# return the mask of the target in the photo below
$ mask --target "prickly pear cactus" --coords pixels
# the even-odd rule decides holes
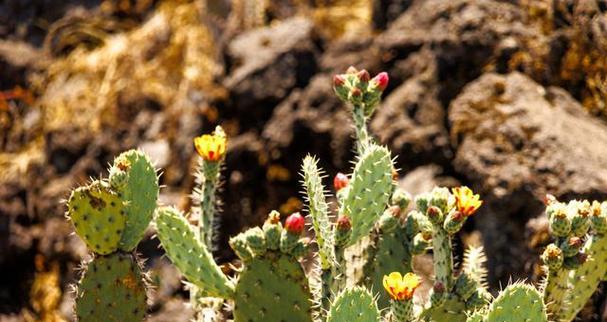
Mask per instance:
[[[155,209],[159,191],[159,187],[158,178],[154,167],[149,159],[143,152],[135,150],[130,150],[119,155],[115,160],[109,172],[109,181],[111,186],[123,199],[129,202],[125,204],[126,218],[126,226],[123,232],[120,243],[120,248],[125,251],[129,251],[133,250],[141,239],[152,218]]]
[[[225,276],[219,267],[214,261],[211,254],[198,238],[196,233],[186,220],[182,213],[174,208],[170,207],[164,207],[159,209],[156,217],[156,224],[159,239],[168,256],[186,278],[208,296],[220,297],[228,299],[233,297],[234,289],[233,283]]]
[[[490,305],[483,320],[485,322],[505,322],[516,321],[539,322],[548,322],[546,309],[541,294],[532,286],[520,283],[509,286],[501,292],[497,298]]]
[[[68,210],[67,215],[72,222],[78,235],[83,239],[89,248],[96,253],[104,255],[112,253],[118,249],[126,223],[126,212],[124,203],[117,193],[113,192],[105,182],[101,181],[94,181],[90,185],[78,188],[72,191],[67,203]]]
[[[365,236],[369,234],[386,207],[392,190],[392,162],[389,150],[387,148],[370,144],[361,156],[356,164],[353,172],[351,181],[341,205],[340,213],[351,217],[352,221],[352,232],[348,245],[352,245]]]
[[[588,300],[596,290],[600,282],[604,280],[607,272],[607,265],[603,264],[607,261],[607,237],[599,235],[594,235],[587,243],[585,250],[591,257],[576,270],[569,275],[569,282],[571,286],[571,290],[568,294],[567,298],[567,302],[560,314],[563,319],[567,321],[573,320],[577,314],[584,306]]]
[[[78,320],[84,322],[135,322],[142,321],[146,314],[146,285],[138,261],[134,255],[118,253],[105,256],[98,256],[88,263],[77,290],[76,299],[76,315]]]
[[[291,321],[312,321],[312,310],[311,295],[307,279],[301,265],[293,256],[276,251],[269,251],[262,256],[256,257],[247,262],[239,275],[238,282],[236,286],[234,302],[235,302],[234,313],[235,321],[266,321],[270,322]]]
[[[340,293],[332,304],[327,318],[327,322],[369,322],[380,321],[381,315],[373,296],[367,289],[360,287],[355,287],[351,288],[347,288]]]
[[[287,219],[284,230],[278,221],[274,222],[273,214],[270,214],[268,225],[272,225],[274,229],[261,230],[253,228],[232,238],[229,243],[244,263],[244,268],[239,274],[234,297],[234,315],[235,321],[267,321],[271,322],[290,321],[312,321],[313,316],[312,297],[308,280],[298,259],[304,255],[307,250],[307,244],[298,238],[303,229],[303,218],[298,213]],[[269,247],[275,242],[268,242],[275,234],[275,230],[279,230],[281,235],[279,248]]]

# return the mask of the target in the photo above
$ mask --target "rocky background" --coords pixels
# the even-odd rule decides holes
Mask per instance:
[[[36,0],[7,0],[0,2],[0,274],[0,321],[71,321],[72,296],[68,285],[77,279],[75,270],[87,251],[63,217],[62,199],[67,197],[70,189],[102,173],[117,153],[135,146],[148,152],[163,171],[161,202],[188,209],[195,160],[192,138],[222,124],[230,137],[222,198],[224,204],[215,256],[224,264],[234,259],[226,240],[244,228],[259,224],[271,208],[288,213],[302,208],[298,173],[301,160],[308,153],[317,155],[330,176],[349,169],[353,150],[348,110],[333,96],[331,77],[352,65],[375,73],[388,70],[391,83],[371,124],[372,133],[396,154],[402,185],[415,194],[437,185],[469,185],[486,201],[457,240],[458,253],[468,244],[483,244],[489,256],[490,284],[495,291],[512,280],[540,278],[537,255],[548,241],[542,201],[547,192],[563,200],[578,198],[607,199],[607,109],[607,3],[602,0],[438,0],[274,1]],[[179,274],[163,257],[151,229],[138,249],[146,259],[156,287],[150,311],[153,321],[187,321],[191,313],[184,303],[188,295],[179,282]],[[582,321],[601,321],[605,310],[605,296],[599,292],[581,315]]]

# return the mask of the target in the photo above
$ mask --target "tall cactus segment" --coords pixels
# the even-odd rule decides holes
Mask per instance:
[[[381,318],[381,315],[373,296],[367,289],[360,287],[354,287],[352,288],[347,288],[340,293],[335,299],[330,308],[327,319],[327,322],[379,322]]]
[[[364,154],[360,157],[355,166],[352,176],[350,184],[346,189],[344,197],[340,209],[340,213],[350,217],[352,221],[352,230],[348,246],[352,245],[365,236],[369,234],[386,207],[392,190],[392,162],[388,148],[371,144],[367,148]]]
[[[79,321],[94,322],[133,322],[142,321],[146,314],[146,287],[144,278],[137,260],[134,255],[128,254],[115,253],[110,255],[97,257],[88,263],[85,271],[79,283],[76,296],[76,315]]]
[[[120,245],[120,241],[126,225],[126,214],[124,202],[104,181],[93,181],[90,185],[83,187],[79,187],[72,192],[67,203],[68,211],[68,215],[74,226],[77,233],[85,242],[88,248],[101,255],[106,255],[116,251]]]
[[[92,260],[83,264],[84,273],[80,281],[76,286],[76,315],[78,320],[84,322],[109,321],[124,321],[131,322],[142,321],[146,314],[146,281],[136,255],[131,253],[141,239],[150,221],[155,208],[159,187],[156,172],[147,157],[142,152],[130,150],[117,157],[110,171],[109,179],[96,180],[86,186],[75,189],[68,199],[66,216],[71,220],[77,233],[85,242],[94,255]]]
[[[322,270],[327,270],[335,265],[335,245],[332,226],[329,217],[329,206],[326,201],[325,194],[325,190],[322,184],[322,172],[317,165],[317,160],[313,157],[308,155],[303,159],[302,171],[303,183],[305,190],[305,197],[307,200],[308,210],[312,219],[313,227],[316,235],[316,239],[319,249],[319,256]]]
[[[197,186],[194,190],[193,195],[195,205],[193,212],[198,218],[198,222],[200,238],[209,249],[212,249],[213,243],[213,231],[215,224],[216,209],[217,205],[216,192],[219,184],[220,174],[220,170],[225,157],[227,141],[226,135],[221,127],[217,126],[215,130],[212,134],[206,134],[196,138],[194,141],[195,148],[200,156],[199,166],[196,175],[196,182]]]
[[[506,322],[515,321],[538,322],[548,322],[546,309],[541,294],[533,287],[522,283],[518,283],[509,286],[501,292],[497,298],[493,301],[487,310],[483,322]]]
[[[120,248],[125,251],[129,251],[133,250],[141,239],[153,216],[158,196],[159,188],[158,178],[154,167],[149,159],[143,152],[135,150],[130,150],[119,155],[115,160],[109,172],[109,179],[110,185],[126,200],[130,200],[125,205],[126,217],[127,223],[120,242]]]
[[[200,288],[205,295],[226,298],[233,298],[234,290],[234,285],[223,273],[219,267],[214,261],[211,255],[204,244],[198,239],[193,227],[188,223],[181,212],[171,207],[162,207],[157,212],[156,220],[157,233],[162,245],[168,256],[190,282]]]

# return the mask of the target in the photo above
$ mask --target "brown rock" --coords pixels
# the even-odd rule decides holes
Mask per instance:
[[[512,73],[507,75],[486,74],[467,86],[450,106],[449,118],[452,124],[451,134],[457,149],[454,164],[455,169],[466,177],[481,194],[485,202],[475,219],[483,235],[489,258],[490,270],[494,271],[493,282],[501,278],[504,282],[509,274],[516,278],[524,276],[524,262],[536,261],[526,248],[523,231],[528,218],[541,214],[543,210],[542,198],[548,192],[564,200],[575,198],[604,199],[607,195],[607,171],[604,166],[607,161],[607,125],[587,114],[583,108],[563,90],[556,88],[544,88],[522,74]]]

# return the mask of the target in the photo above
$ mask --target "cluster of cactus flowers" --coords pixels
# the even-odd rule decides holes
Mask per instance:
[[[304,157],[301,173],[307,216],[315,239],[305,238],[306,218],[298,212],[282,218],[279,212],[271,211],[261,227],[254,227],[231,238],[229,244],[242,263],[234,276],[227,276],[213,258],[214,228],[218,210],[217,189],[227,148],[227,137],[221,128],[195,139],[194,144],[200,158],[193,195],[194,206],[189,216],[174,207],[155,207],[159,184],[155,171],[142,152],[130,151],[118,157],[111,168],[109,180],[99,180],[74,191],[68,202],[68,214],[77,232],[95,254],[77,288],[76,311],[79,321],[141,321],[145,315],[145,279],[133,251],[155,211],[154,221],[158,237],[167,255],[186,279],[197,321],[224,321],[226,311],[236,322],[281,321],[371,322],[376,321],[498,322],[515,321],[572,321],[606,275],[607,268],[600,264],[606,260],[607,203],[573,201],[566,205],[548,197],[546,212],[554,239],[541,256],[548,276],[539,288],[523,283],[510,284],[494,298],[486,286],[485,256],[481,247],[467,248],[461,265],[454,265],[452,239],[483,204],[480,197],[467,187],[445,188],[437,187],[414,198],[398,187],[398,176],[390,150],[376,143],[366,127],[373,114],[388,83],[388,73],[381,73],[372,78],[367,71],[352,68],[333,79],[336,95],[347,104],[352,116],[356,143],[356,159],[351,174],[338,173],[333,178],[333,197],[323,183],[326,176],[314,156]],[[432,251],[434,277],[425,282],[413,271],[412,258]],[[426,299],[414,294],[422,282],[432,283],[432,288]],[[306,272],[300,261],[305,256],[315,264]]]

